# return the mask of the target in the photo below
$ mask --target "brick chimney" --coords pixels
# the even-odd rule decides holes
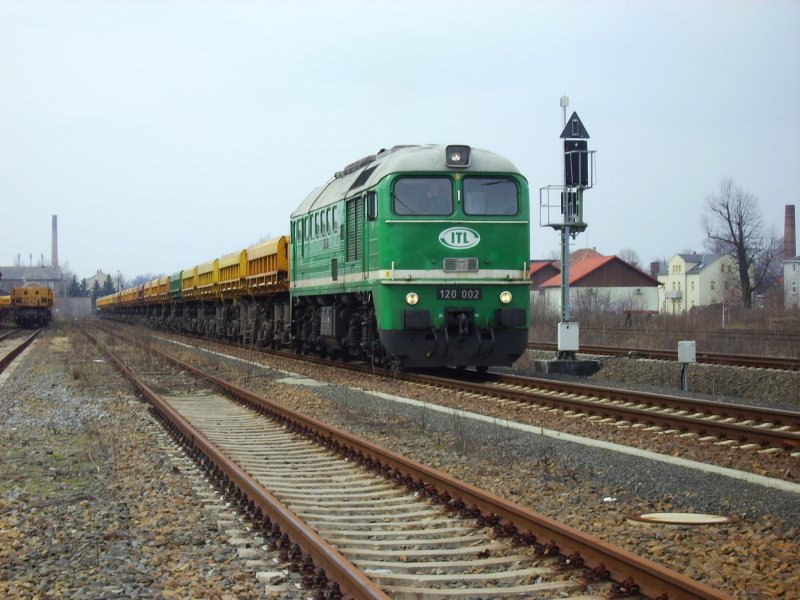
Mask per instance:
[[[653,278],[657,278],[661,267],[661,263],[658,261],[654,261],[650,263],[650,274]]]
[[[795,205],[785,205],[785,223],[784,234],[783,257],[785,259],[793,258],[797,255],[796,242],[795,211]]]

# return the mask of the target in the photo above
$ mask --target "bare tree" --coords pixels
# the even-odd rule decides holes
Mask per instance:
[[[577,320],[591,327],[602,326],[610,315],[616,312],[614,305],[610,288],[600,287],[576,287],[571,289],[570,299],[574,314]]]
[[[619,258],[635,268],[640,269],[642,268],[641,261],[636,251],[631,248],[626,247],[620,250],[618,256]]]
[[[134,287],[142,284],[147,283],[158,277],[160,277],[163,275],[157,275],[150,273],[140,274],[133,278],[130,282],[130,286]]]
[[[742,307],[752,308],[754,293],[767,286],[780,256],[780,248],[775,231],[767,231],[761,215],[757,197],[735,185],[734,181],[729,178],[721,182],[718,192],[707,196],[702,222],[708,238],[707,245],[712,252],[731,254],[736,261]]]

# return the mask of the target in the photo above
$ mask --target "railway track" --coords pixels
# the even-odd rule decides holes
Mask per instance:
[[[697,351],[696,356],[697,363],[795,371],[800,370],[800,358],[775,357],[735,354],[726,354]],[[626,349],[617,347],[605,346],[582,345],[580,352],[584,354],[606,356],[627,356],[633,358],[640,358],[671,361],[677,361],[677,351],[635,348]],[[528,343],[528,348],[532,350],[551,351],[555,352],[558,348],[556,343]]]
[[[1,355],[0,360],[0,374],[33,342],[42,329],[38,329],[23,339],[18,344],[14,344],[14,340],[8,339],[21,330],[14,330],[0,337],[0,342],[5,342],[11,346],[8,350],[0,350]]]
[[[696,434],[703,441],[724,444],[734,444],[749,449],[759,448],[765,451],[782,450],[800,457],[800,412],[711,401],[580,383],[573,383],[549,379],[492,373],[477,376],[473,371],[443,370],[446,375],[434,375],[422,372],[408,372],[392,375],[405,380],[461,392],[516,401],[539,407],[562,410],[570,415],[601,419],[621,427],[641,427],[657,433]],[[358,372],[375,374],[374,368],[356,363],[334,363],[338,366]],[[282,356],[331,365],[329,360],[309,356],[297,357],[291,354],[277,352]]]
[[[502,374],[489,374],[481,378],[465,379],[465,372],[457,372],[448,376],[409,374],[407,378],[425,384],[446,387],[447,389],[508,399],[548,408],[555,408],[575,414],[612,420],[621,426],[641,425],[675,433],[692,432],[715,442],[730,441],[742,445],[753,444],[766,448],[774,448],[800,454],[800,413],[791,411],[717,402],[608,387]]]
[[[14,328],[9,330],[8,330],[0,334],[0,342],[9,338],[21,330],[18,328]]]
[[[197,459],[218,477],[225,470],[228,484],[274,547],[283,549],[287,560],[307,575],[308,582],[335,579],[343,593],[358,597],[473,597],[525,597],[547,595],[624,594],[640,592],[649,597],[690,598],[725,597],[721,593],[668,570],[410,460],[287,409],[174,358],[168,358],[180,371],[195,378],[188,389],[184,376],[176,385],[168,385],[169,377],[160,376],[159,394],[112,353],[112,359],[154,404],[186,444],[206,456]],[[328,586],[329,598],[339,593]],[[148,346],[150,357],[158,351]]]

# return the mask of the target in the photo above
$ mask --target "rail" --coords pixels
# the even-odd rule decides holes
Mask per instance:
[[[714,353],[697,351],[696,356],[697,363],[795,371],[800,370],[800,358],[770,357],[751,355]],[[673,361],[677,361],[677,351],[637,348],[623,348],[607,346],[582,345],[579,353],[612,356],[627,356],[633,358],[640,358]],[[546,342],[532,342],[527,345],[530,350],[556,351],[558,344]]]
[[[41,329],[37,329],[20,344],[3,357],[0,361],[0,374],[31,344],[41,331]]]
[[[693,431],[703,435],[715,435],[723,438],[781,448],[791,451],[800,451],[800,413],[791,411],[710,401],[624,389],[566,382],[548,379],[499,374],[489,374],[473,381],[465,380],[463,373],[456,373],[451,377],[415,373],[404,377],[418,382],[530,403],[535,402],[561,409],[649,424],[685,431]]]
[[[444,473],[373,444],[356,436],[330,426],[318,420],[273,402],[237,385],[228,382],[195,366],[148,347],[150,352],[158,353],[178,367],[209,383],[227,395],[260,411],[290,423],[298,430],[303,431],[331,448],[344,453],[363,464],[383,473],[391,472],[394,480],[438,497],[441,503],[477,516],[479,514],[506,534],[517,536],[524,540],[548,540],[548,547],[565,556],[579,556],[588,564],[601,571],[608,571],[615,581],[635,581],[641,593],[652,598],[665,597],[672,599],[727,598],[723,593],[641,557],[458,480]]]

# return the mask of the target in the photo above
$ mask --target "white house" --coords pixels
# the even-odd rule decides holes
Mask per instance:
[[[86,288],[88,292],[91,292],[94,287],[95,283],[97,283],[101,289],[105,283],[107,279],[108,275],[101,270],[98,269],[96,274],[90,277],[86,277]],[[79,283],[82,280],[78,279]]]
[[[662,269],[658,276],[658,280],[662,284],[659,289],[660,312],[668,314],[678,314],[687,312],[695,306],[703,306],[723,302],[735,283],[736,273],[736,263],[732,256],[725,254],[677,254],[669,260],[666,270]]]
[[[570,297],[570,304],[575,310],[584,309],[612,310],[622,313],[655,313],[658,309],[658,293],[659,283],[656,279],[615,256],[605,256],[596,252],[576,254],[577,260],[573,262],[571,254],[569,275]],[[560,272],[533,289],[534,301],[543,301],[557,310],[561,310],[561,276]]]
[[[783,261],[784,289],[784,304],[785,308],[800,308],[800,255]]]

